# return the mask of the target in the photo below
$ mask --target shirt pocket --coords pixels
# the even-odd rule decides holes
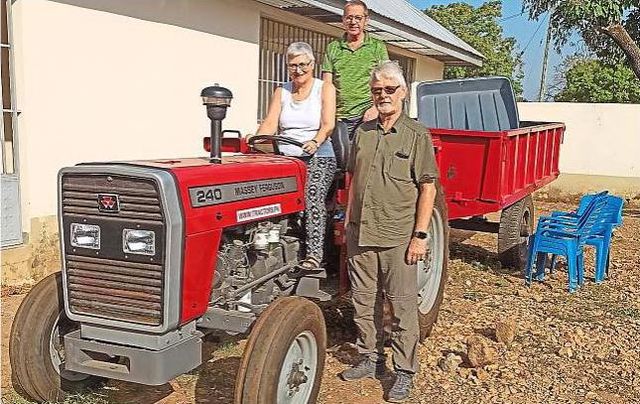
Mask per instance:
[[[395,180],[402,181],[412,181],[411,174],[410,153],[400,150],[398,150],[389,158],[389,162],[387,166],[387,175],[391,178]]]

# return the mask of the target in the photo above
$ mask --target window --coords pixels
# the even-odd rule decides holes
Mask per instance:
[[[0,179],[0,192],[2,196],[1,225],[0,247],[13,246],[22,243],[22,236],[17,155],[17,122],[18,112],[16,105],[15,84],[13,58],[11,14],[11,4],[13,0],[0,0],[0,90],[2,106],[2,122],[0,126],[0,157],[2,168]]]
[[[2,19],[0,37],[0,47],[1,55],[0,72],[1,80],[0,84],[2,100],[2,125],[0,125],[0,140],[2,147],[0,148],[2,160],[2,174],[15,174],[17,166],[17,157],[15,151],[15,146],[17,119],[18,111],[16,107],[15,86],[15,82],[13,72],[13,53],[11,31],[11,0],[0,0],[0,18]]]
[[[309,43],[314,51],[316,59],[316,66],[315,73],[316,77],[321,78],[321,65],[327,45],[336,38],[333,36],[262,17],[260,35],[259,86],[257,120],[259,124],[266,115],[272,94],[276,87],[281,85],[288,80],[286,65],[286,49],[291,42],[303,41]],[[395,54],[390,51],[390,59],[397,60],[405,73],[405,77],[409,86],[414,79],[415,59]]]

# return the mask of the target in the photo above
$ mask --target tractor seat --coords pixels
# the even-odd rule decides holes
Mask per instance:
[[[343,122],[337,121],[333,132],[331,135],[332,144],[336,158],[337,164],[338,172],[345,172],[349,158],[349,155],[351,147],[351,142],[349,138],[347,125]]]

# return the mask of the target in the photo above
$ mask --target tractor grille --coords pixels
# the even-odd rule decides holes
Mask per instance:
[[[65,235],[65,266],[69,306],[72,313],[132,323],[154,326],[162,324],[163,317],[165,268],[164,258],[165,232],[163,212],[157,185],[151,180],[102,175],[64,175],[62,181],[62,217]],[[156,235],[156,254],[152,256],[124,253],[122,246],[122,233],[124,228],[153,230]],[[98,225],[101,230],[101,245],[99,250],[76,248],[70,244],[70,223],[85,223]],[[104,212],[99,209],[99,194],[116,194],[119,200],[119,212]]]
[[[157,189],[152,181],[146,180],[136,180],[107,176],[65,176],[63,180],[63,213],[80,215],[84,217],[93,216],[116,218],[120,220],[140,220],[161,223],[163,219],[161,206]],[[97,199],[99,193],[114,193],[118,195],[120,200],[120,213],[101,212],[98,207]]]

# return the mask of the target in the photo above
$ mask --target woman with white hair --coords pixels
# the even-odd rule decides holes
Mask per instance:
[[[323,81],[314,77],[315,60],[311,46],[304,42],[296,42],[289,45],[286,56],[288,72],[291,80],[274,91],[267,115],[257,131],[257,135],[279,135],[303,143],[302,147],[289,144],[279,144],[279,149],[283,154],[300,158],[307,164],[307,179],[305,192],[306,200],[306,257],[301,264],[305,269],[314,269],[319,267],[322,261],[326,221],[325,199],[337,168],[337,164],[330,137],[335,125],[335,89],[332,84],[323,86]]]

